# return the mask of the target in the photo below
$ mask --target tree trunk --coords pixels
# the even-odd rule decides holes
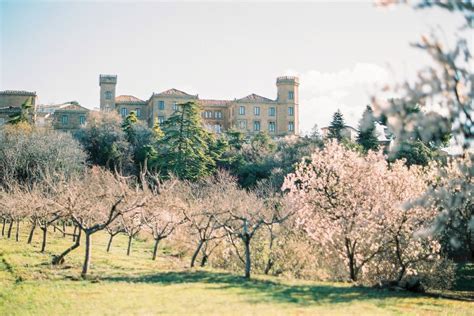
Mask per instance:
[[[3,218],[2,231],[2,236],[4,236],[5,231],[6,219],[7,218]]]
[[[21,220],[17,219],[16,224],[16,230],[15,239],[17,243],[19,240],[19,233],[20,225],[20,221]]]
[[[131,248],[133,236],[129,236],[127,250],[127,256],[129,256],[131,252]]]
[[[65,221],[62,221],[63,238],[67,237],[66,236],[66,225]]]
[[[27,243],[30,244],[32,243],[33,235],[34,237],[34,232],[36,228],[36,222],[35,220],[32,224],[32,225],[29,235]]]
[[[85,231],[86,242],[85,247],[85,255],[83,267],[81,274],[82,277],[85,278],[87,276],[90,264],[91,250],[91,235],[89,232]]]
[[[114,237],[116,235],[110,234],[110,236],[107,247],[107,252],[110,252],[111,245]]]
[[[273,260],[270,257],[267,261],[267,262],[264,272],[265,275],[269,275],[268,274],[273,266],[274,264]]]
[[[156,260],[157,252],[159,243],[161,239],[162,238],[157,238],[156,237],[155,242],[153,250],[153,255],[152,260]]]
[[[11,219],[9,223],[8,233],[7,234],[7,238],[9,239],[11,238],[11,234],[13,225],[13,219]]]
[[[46,247],[47,233],[47,226],[43,227],[40,227],[43,232],[43,236],[42,243],[41,251],[42,253],[44,252]]]
[[[74,224],[74,229],[72,237],[72,241],[75,242],[76,240],[76,232],[78,227],[75,225]],[[79,234],[81,234],[81,230],[79,230]]]
[[[194,267],[196,259],[203,245],[203,241],[201,240],[200,240],[198,246],[193,255],[191,261],[190,267]]]
[[[81,234],[82,230],[79,230],[79,232],[76,239],[75,238],[75,243],[58,256],[53,257],[52,264],[55,265],[62,263],[64,261],[64,257],[69,253],[80,246],[80,242]]]
[[[245,247],[245,278],[250,279],[251,267],[251,263],[250,244],[250,240],[248,236],[245,236],[243,239]]]
[[[205,266],[208,260],[208,255],[204,253],[202,257],[201,263],[200,266],[203,267]]]

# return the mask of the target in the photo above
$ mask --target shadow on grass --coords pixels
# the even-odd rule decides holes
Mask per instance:
[[[117,282],[142,283],[152,283],[166,285],[170,285],[184,283],[202,283],[220,285],[216,288],[220,290],[231,289],[236,289],[242,292],[241,294],[247,295],[254,298],[259,301],[264,299],[282,303],[291,303],[301,305],[311,305],[339,303],[348,303],[354,301],[389,298],[390,297],[413,297],[414,294],[403,292],[384,291],[361,287],[339,286],[328,284],[289,285],[267,280],[254,279],[248,280],[242,277],[230,274],[204,271],[184,271],[182,272],[166,272],[149,275],[139,276],[126,276],[108,277],[102,278],[102,281]]]

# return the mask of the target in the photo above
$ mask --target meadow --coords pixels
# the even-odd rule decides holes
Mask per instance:
[[[80,278],[84,249],[82,245],[68,256],[64,264],[57,267],[50,266],[51,256],[60,252],[71,244],[70,237],[63,238],[59,232],[51,232],[46,253],[40,253],[40,235],[36,235],[31,245],[26,244],[27,235],[20,235],[20,241],[0,239],[0,315],[148,315],[152,314],[263,315],[350,315],[354,314],[393,315],[474,315],[474,270],[472,266],[465,266],[454,290],[441,293],[414,294],[403,291],[392,291],[361,287],[346,283],[304,281],[257,275],[248,281],[239,275],[208,268],[189,269],[189,257],[183,257],[165,244],[161,249],[156,261],[151,261],[152,241],[139,239],[134,242],[131,256],[126,256],[127,237],[117,236],[110,253],[106,253],[107,236],[104,232],[92,236],[93,247],[91,274],[86,280]]]

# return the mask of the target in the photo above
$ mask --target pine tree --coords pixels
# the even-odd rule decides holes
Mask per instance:
[[[196,180],[213,172],[215,168],[215,162],[213,158],[209,153],[209,142],[212,136],[203,128],[200,114],[200,110],[197,104],[193,102],[187,102],[178,105],[178,110],[162,124],[164,135],[160,142],[163,153],[162,159],[158,161],[159,168],[164,175],[174,174],[182,179]]]
[[[375,121],[374,117],[373,112],[370,106],[367,106],[366,110],[365,110],[359,123],[359,130],[357,138],[357,143],[363,147],[365,151],[374,150],[378,150],[379,146],[378,139],[376,135],[376,130]]]
[[[331,122],[329,127],[328,138],[335,139],[340,142],[341,140],[342,142],[343,137],[342,133],[345,127],[345,124],[343,116],[339,109],[338,111],[333,114],[333,118]]]

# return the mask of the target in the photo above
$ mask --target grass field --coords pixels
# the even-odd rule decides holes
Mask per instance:
[[[71,244],[71,239],[51,234],[46,254],[40,254],[39,231],[32,246],[25,243],[26,237],[22,235],[20,242],[0,238],[0,315],[115,315],[186,314],[229,315],[365,315],[369,314],[380,315],[402,314],[423,315],[474,315],[474,302],[431,297],[400,292],[375,290],[353,286],[349,284],[285,280],[273,277],[255,276],[253,280],[247,281],[236,275],[208,269],[187,269],[188,260],[182,261],[169,252],[160,254],[156,262],[150,260],[152,247],[151,242],[136,241],[131,257],[125,256],[126,242],[125,237],[117,237],[110,254],[105,252],[107,236],[100,233],[93,236],[92,268],[90,281],[79,279],[83,253],[83,247],[79,248],[69,255],[65,264],[60,267],[53,267],[49,264],[52,255],[60,252]],[[461,280],[461,291],[455,293],[467,296],[472,294],[471,280]]]

